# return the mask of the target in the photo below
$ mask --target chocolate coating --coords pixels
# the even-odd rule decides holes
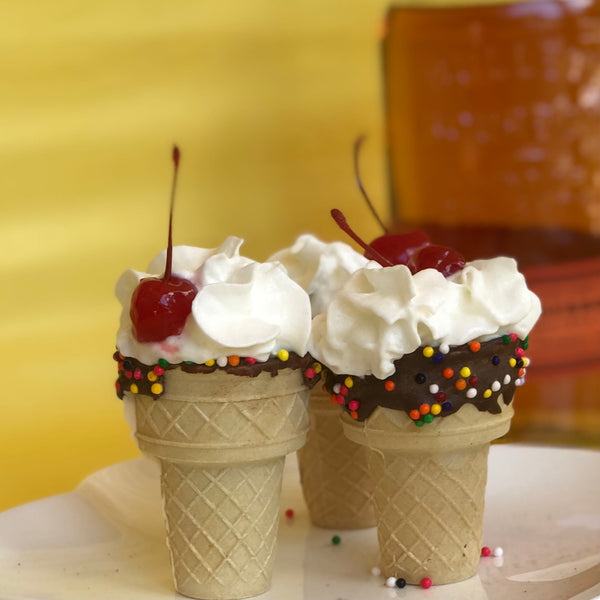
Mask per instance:
[[[156,401],[165,393],[165,381],[164,374],[167,370],[178,369],[188,373],[209,374],[217,370],[221,370],[236,376],[256,377],[263,371],[270,372],[272,377],[276,377],[280,369],[302,369],[304,373],[307,368],[313,364],[314,360],[308,353],[302,357],[290,351],[288,360],[283,361],[273,355],[266,362],[247,362],[242,358],[239,364],[234,366],[229,363],[222,368],[215,363],[210,366],[188,362],[172,364],[162,360],[152,365],[147,365],[132,357],[122,357],[118,351],[112,356],[118,364],[118,376],[116,387],[118,398],[123,399],[125,391],[130,391],[132,384],[137,387],[137,393],[153,397]],[[310,378],[304,374],[303,378],[306,385],[311,389],[321,377],[316,375]],[[155,384],[160,385],[160,393],[152,389]]]
[[[477,352],[468,344],[451,347],[445,355],[437,348],[428,348],[427,357],[422,348],[395,361],[396,372],[384,381],[371,375],[363,377],[343,375],[327,371],[324,387],[333,396],[332,400],[343,404],[343,408],[359,421],[367,419],[378,406],[404,411],[418,422],[423,422],[423,417],[428,414],[443,417],[454,413],[468,402],[480,410],[495,414],[502,411],[498,401],[501,394],[505,404],[512,402],[515,388],[515,381],[524,375],[523,347],[527,347],[526,343],[514,337],[505,336],[481,343]],[[424,422],[431,421],[429,416]]]

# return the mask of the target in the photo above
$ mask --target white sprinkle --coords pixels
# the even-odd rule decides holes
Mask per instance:
[[[336,383],[333,387],[333,391],[335,394],[339,394],[341,389],[341,385],[340,383]]]
[[[439,385],[435,384],[431,384],[429,387],[429,390],[431,394],[437,394],[439,391]]]
[[[371,568],[371,574],[374,576],[379,576],[381,575],[381,571],[379,567],[375,566]]]
[[[228,364],[228,360],[226,356],[219,356],[216,361],[218,366],[223,367],[224,367]]]
[[[439,348],[439,350],[442,354],[446,354],[448,353],[450,349],[448,344],[441,344]]]
[[[519,378],[515,380],[515,386],[517,386],[518,387],[523,385],[524,383],[524,378]]]
[[[385,583],[386,587],[391,588],[397,587],[396,586],[396,578],[394,577],[389,577],[386,581]]]
[[[495,547],[492,552],[493,556],[498,557],[503,556],[503,548],[501,547]]]
[[[496,381],[493,382],[491,386],[492,391],[494,391],[495,392],[500,390],[501,386],[500,382],[496,380]]]
[[[504,384],[509,384],[511,380],[511,378],[509,374],[507,374],[504,379]]]
[[[470,388],[466,391],[466,396],[469,398],[473,398],[477,395],[477,391],[476,388],[472,388],[474,387]]]

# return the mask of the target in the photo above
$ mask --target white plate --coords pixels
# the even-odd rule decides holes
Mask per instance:
[[[336,532],[311,527],[301,494],[295,458],[287,459],[284,478],[279,543],[271,592],[258,597],[262,600],[377,600],[381,599],[460,600],[590,600],[600,598],[600,452],[512,445],[498,445],[491,447],[484,528],[484,545],[504,548],[503,558],[482,558],[478,575],[462,583],[433,587],[427,590],[411,586],[401,589],[386,589],[381,578],[370,574],[377,561],[376,529]],[[173,591],[168,555],[164,541],[157,464],[144,458],[111,466],[90,476],[73,492],[24,505],[0,514],[0,599],[5,600],[77,600],[108,599],[139,600],[183,598]],[[296,515],[291,521],[282,516],[286,508],[292,508]],[[340,535],[342,543],[333,546],[331,539],[334,532]]]

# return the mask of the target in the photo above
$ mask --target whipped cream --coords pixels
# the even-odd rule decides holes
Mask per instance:
[[[329,305],[334,295],[346,282],[352,273],[366,265],[370,261],[354,250],[347,244],[338,241],[330,243],[323,242],[310,234],[305,234],[298,237],[293,245],[272,255],[266,260],[282,262],[290,277],[295,281],[309,294],[313,316],[324,312]]]
[[[198,292],[192,303],[192,311],[181,334],[156,343],[141,343],[134,337],[129,313],[132,294],[141,280],[147,277],[159,277],[163,275],[166,261],[166,250],[153,259],[145,273],[130,269],[121,275],[116,286],[116,295],[122,306],[120,325],[117,335],[117,347],[124,356],[134,357],[146,364],[152,364],[162,357],[172,363],[190,361],[201,364],[209,360],[233,355],[256,358],[261,363],[282,349],[294,352],[301,356],[306,354],[311,322],[310,301],[305,291],[287,275],[284,268],[277,262],[259,263],[238,254],[243,239],[230,237],[217,249],[205,249],[186,246],[173,247],[172,271],[174,275],[187,279],[196,285]]]
[[[462,270],[447,278],[434,269],[425,269],[413,275],[405,265],[384,268],[374,262],[355,272],[333,298],[326,313],[317,315],[313,321],[309,352],[336,373],[362,376],[373,375],[383,380],[395,372],[394,361],[422,346],[460,345],[473,340],[484,341],[512,332],[522,339],[526,337],[541,314],[540,300],[527,287],[514,259],[499,257],[494,259],[468,262]]]

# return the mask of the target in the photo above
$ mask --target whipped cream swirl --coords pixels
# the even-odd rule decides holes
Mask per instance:
[[[516,333],[522,340],[526,337],[541,314],[540,300],[528,289],[523,275],[519,273],[515,259],[499,257],[488,260],[478,260],[467,263],[464,269],[447,278],[434,269],[425,269],[413,275],[405,265],[384,268],[374,262],[355,272],[332,300],[326,313],[315,316],[308,351],[335,372],[360,376],[374,375],[382,380],[395,372],[394,361],[422,346],[459,345],[475,340],[483,341],[509,333]]]
[[[287,275],[284,268],[277,262],[260,263],[239,255],[242,239],[230,236],[218,249],[207,249],[185,246],[173,247],[172,271],[174,275],[187,279],[196,285],[198,292],[192,303],[192,311],[181,334],[156,343],[141,343],[134,337],[129,313],[132,295],[140,280],[147,277],[162,277],[165,268],[166,250],[152,260],[145,273],[129,269],[121,275],[116,286],[116,295],[122,306],[120,326],[117,335],[117,347],[124,356],[134,357],[146,364],[151,364],[162,358],[174,363],[189,361],[201,364],[209,360],[234,355],[254,358],[262,362],[282,349],[294,352],[301,356],[306,354],[311,322],[310,301],[305,291]]]
[[[329,305],[334,295],[346,282],[352,273],[366,265],[370,261],[346,244],[338,241],[330,243],[323,242],[310,234],[305,234],[298,237],[292,246],[277,252],[266,260],[271,261],[278,261],[283,264],[291,278],[295,281],[309,294],[313,316],[324,312]]]

